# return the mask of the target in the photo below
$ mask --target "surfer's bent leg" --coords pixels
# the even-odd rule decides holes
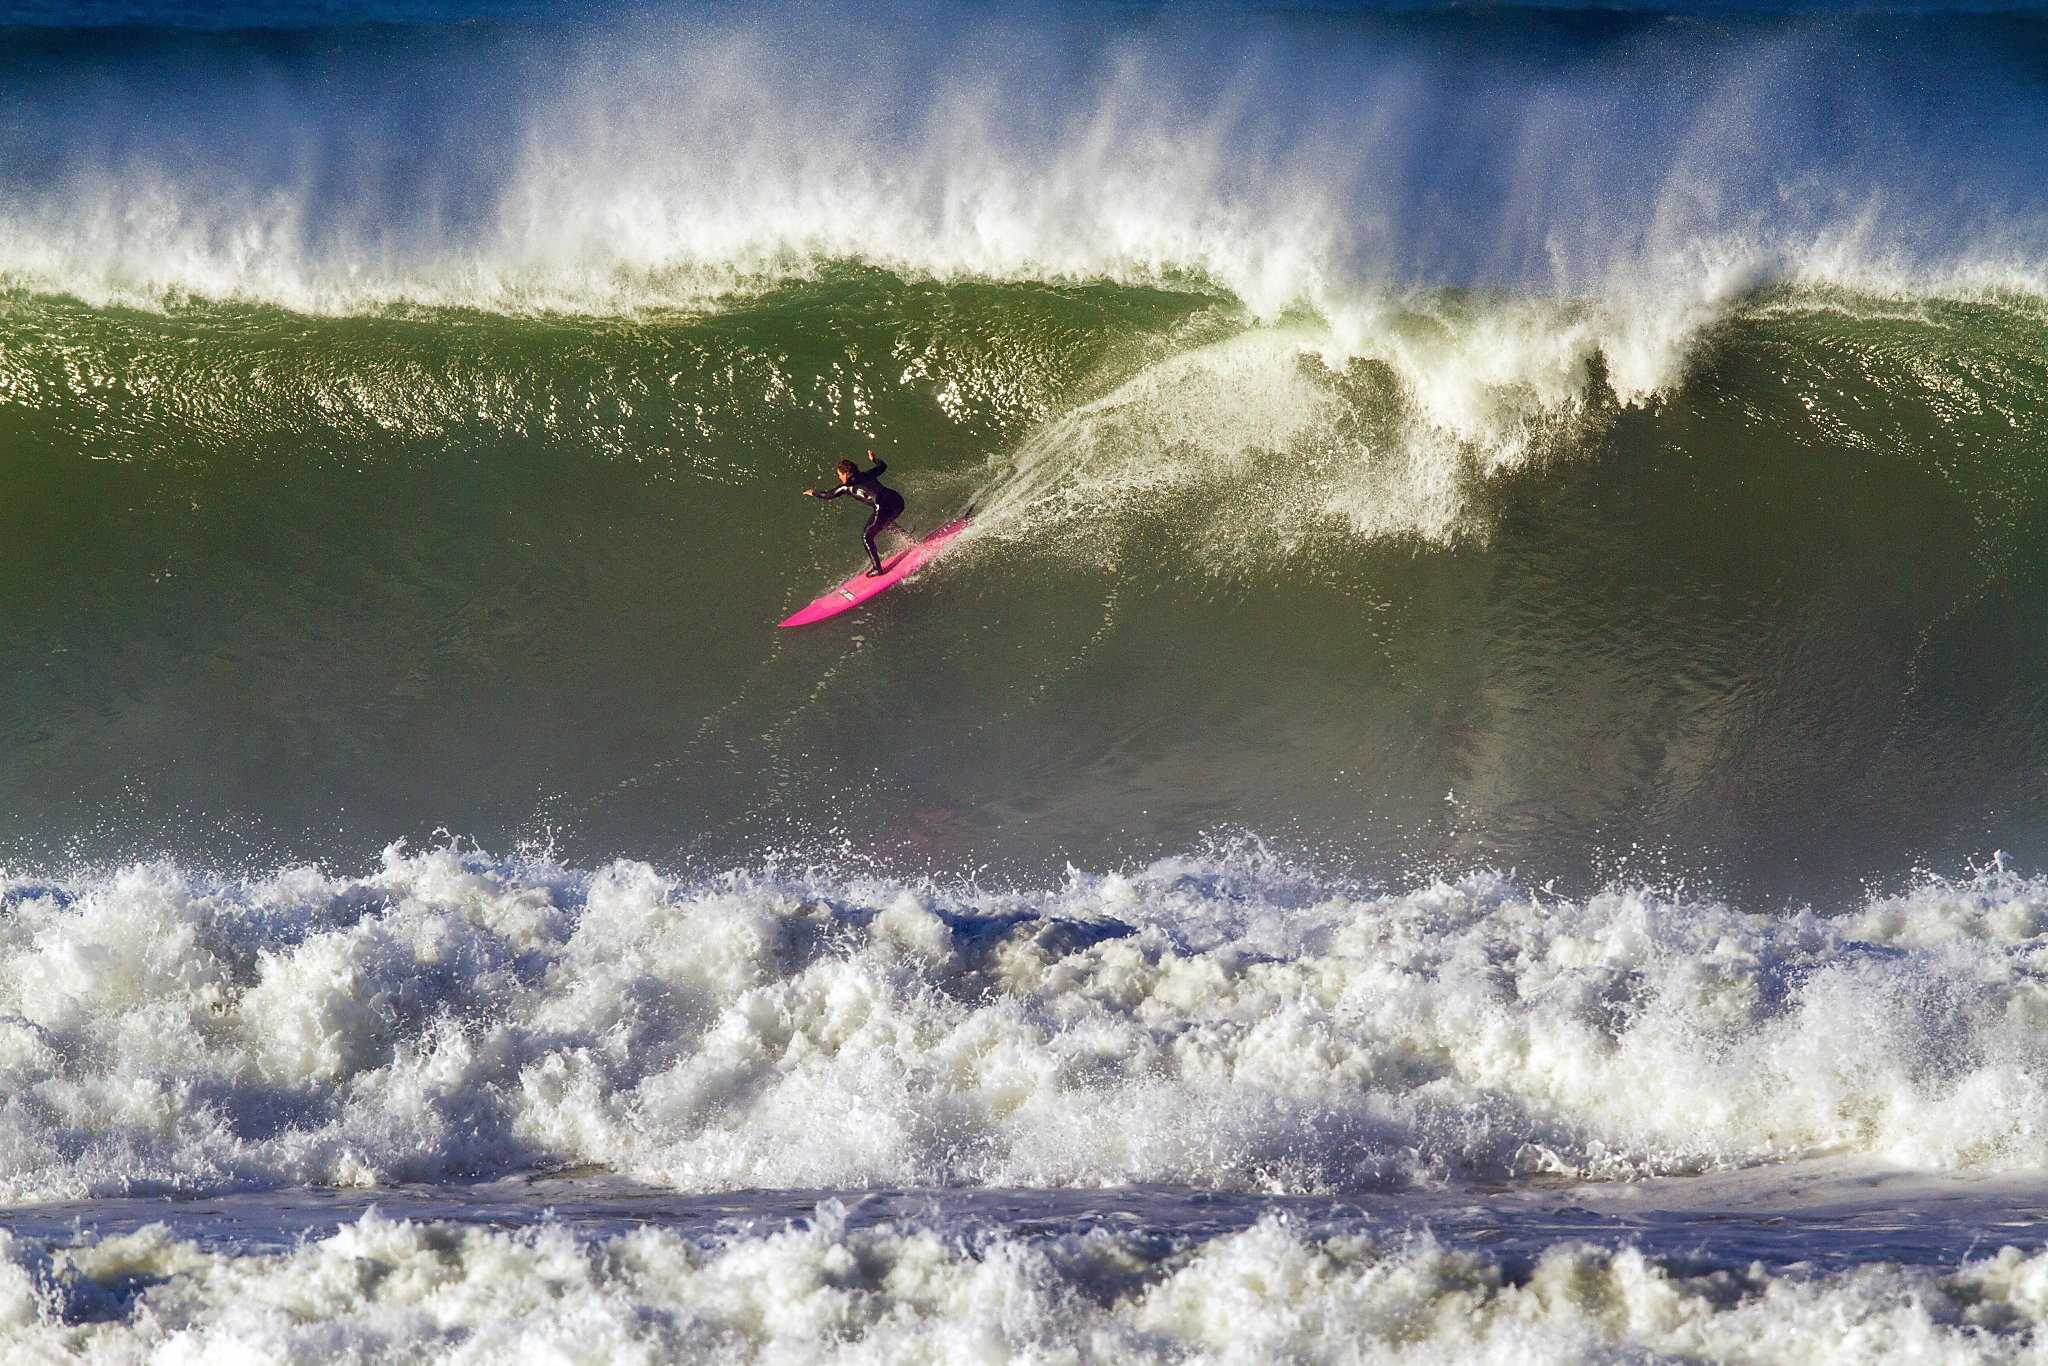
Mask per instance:
[[[863,541],[871,562],[870,576],[879,576],[882,572],[882,566],[876,546],[876,537],[879,532],[893,524],[903,511],[904,503],[898,501],[878,507],[867,522],[863,532]]]
[[[886,524],[883,511],[877,510],[869,519],[862,534],[864,545],[871,562],[870,576],[879,576],[882,572],[882,567],[875,543],[877,534]]]

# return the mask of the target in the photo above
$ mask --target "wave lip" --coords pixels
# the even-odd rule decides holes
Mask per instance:
[[[940,1184],[1097,1185],[1147,1181],[1284,1192],[1354,1190],[1445,1178],[1623,1177],[1841,1152],[1936,1169],[2043,1168],[2048,1098],[2039,1067],[2048,888],[2006,873],[1926,886],[1837,917],[1772,918],[1630,890],[1556,902],[1488,876],[1385,895],[1321,886],[1254,856],[1166,864],[1020,895],[761,873],[682,882],[630,863],[589,872],[395,848],[376,874],[343,880],[300,869],[253,881],[215,882],[163,865],[6,889],[0,1057],[8,1082],[0,1189],[9,1202],[124,1192],[392,1182],[560,1163],[597,1165],[678,1190]]]

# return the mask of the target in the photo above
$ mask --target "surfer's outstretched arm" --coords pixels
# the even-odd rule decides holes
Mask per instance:
[[[835,499],[851,491],[846,485],[841,485],[822,492],[815,488],[808,488],[803,491],[803,495],[825,501]]]

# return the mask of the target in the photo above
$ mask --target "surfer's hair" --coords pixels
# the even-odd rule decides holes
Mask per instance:
[[[850,477],[858,472],[858,466],[851,459],[843,459],[837,462],[836,469],[841,475]]]

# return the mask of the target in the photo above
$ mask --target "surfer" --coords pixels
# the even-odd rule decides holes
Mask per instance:
[[[868,577],[880,576],[884,571],[875,543],[878,532],[894,524],[905,508],[905,501],[900,493],[881,484],[880,477],[887,469],[886,462],[877,459],[871,449],[866,453],[872,467],[863,471],[853,460],[840,460],[836,465],[839,485],[823,493],[814,488],[806,488],[803,495],[827,501],[847,494],[869,505],[873,511],[862,534],[862,539],[871,563]]]

